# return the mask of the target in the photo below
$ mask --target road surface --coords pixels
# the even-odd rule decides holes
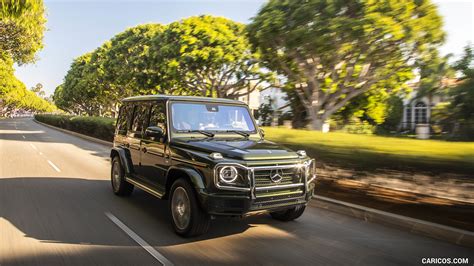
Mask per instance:
[[[438,257],[451,258],[469,258],[469,266],[474,264],[474,250],[338,214],[311,206],[299,220],[287,223],[275,221],[265,214],[241,220],[225,219],[213,220],[210,232],[202,237],[184,240],[173,233],[166,202],[157,199],[137,189],[130,198],[119,198],[111,192],[109,177],[109,148],[42,126],[27,118],[0,120],[0,265],[159,265],[163,262],[178,265],[209,265],[213,264],[262,265],[420,265],[422,258]]]

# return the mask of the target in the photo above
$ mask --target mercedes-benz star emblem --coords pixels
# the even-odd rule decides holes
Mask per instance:
[[[282,169],[275,169],[270,172],[270,178],[272,182],[277,183],[281,181],[283,177],[283,173]]]

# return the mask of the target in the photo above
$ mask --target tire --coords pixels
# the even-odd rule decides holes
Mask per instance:
[[[294,220],[298,218],[303,214],[305,210],[305,206],[303,205],[299,206],[297,206],[286,210],[275,212],[271,212],[270,214],[274,220],[275,219],[281,221],[290,221]]]
[[[119,156],[115,156],[112,161],[111,174],[111,183],[114,194],[125,197],[130,196],[133,191],[134,187],[133,185],[125,181],[125,172],[121,164]]]
[[[210,224],[210,215],[204,212],[200,207],[198,203],[196,194],[194,189],[186,179],[180,178],[175,181],[172,186],[169,201],[169,206],[171,217],[171,221],[175,231],[179,235],[185,237],[190,237],[200,235],[205,233],[208,231]]]

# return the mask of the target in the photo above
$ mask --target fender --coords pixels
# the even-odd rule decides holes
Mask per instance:
[[[173,176],[170,176],[170,172],[175,171],[180,171],[185,173],[190,179],[190,180],[194,186],[198,191],[201,190],[205,189],[205,185],[204,184],[202,175],[194,169],[189,167],[185,167],[181,166],[171,166],[167,171],[166,176],[167,183],[172,180]],[[167,185],[168,188],[168,184]]]
[[[118,154],[121,163],[124,168],[126,174],[128,175],[132,173],[133,171],[129,151],[119,147],[113,147],[110,154],[110,158],[114,158],[112,157],[116,154]]]

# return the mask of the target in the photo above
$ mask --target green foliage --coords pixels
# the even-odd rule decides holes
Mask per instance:
[[[13,60],[9,58],[0,58],[0,116],[8,115],[14,111],[19,109],[40,112],[51,112],[55,110],[55,106],[48,102],[42,98],[37,96],[35,92],[26,89],[26,86],[14,76]]]
[[[414,1],[408,0],[392,1],[388,0],[376,1],[348,1],[344,0],[328,1],[324,0],[292,1],[269,0],[248,27],[249,37],[256,50],[260,51],[262,60],[266,66],[285,76],[288,88],[295,88],[302,103],[312,121],[313,128],[320,129],[324,121],[356,97],[370,91],[379,91],[392,94],[403,88],[403,84],[414,76],[412,71],[416,66],[415,62],[434,52],[444,40],[441,17],[437,13],[436,6],[428,0]]]
[[[383,90],[377,91],[373,90],[365,93],[354,98],[345,106],[340,109],[334,116],[334,117],[346,122],[354,118],[361,120],[366,121],[374,125],[378,125],[384,122],[387,115],[388,107],[388,99],[390,96],[387,92]]]
[[[19,64],[29,63],[35,60],[35,53],[43,47],[42,42],[46,19],[45,20],[43,0],[2,0],[0,3],[0,53],[11,58]]]
[[[387,101],[386,117],[384,122],[382,123],[380,127],[388,131],[396,131],[398,128],[402,120],[403,114],[403,101],[400,97],[396,96],[391,96]]]
[[[466,46],[464,53],[462,58],[454,64],[454,69],[461,73],[459,85],[458,85],[450,92],[452,100],[449,107],[452,113],[451,118],[458,122],[454,129],[453,135],[458,139],[467,140],[474,140],[474,54],[472,46]]]
[[[27,90],[24,84],[15,77],[13,66],[14,63],[23,64],[35,61],[35,53],[42,48],[42,42],[46,19],[44,15],[43,0],[2,0],[0,3],[0,116],[8,115],[15,110],[20,109],[31,111],[48,112],[52,111],[56,108],[32,91]]]
[[[115,116],[119,100],[128,96],[144,94],[169,94],[213,96],[235,98],[245,95],[262,86],[263,83],[272,77],[271,72],[262,72],[256,59],[259,55],[252,53],[244,31],[243,25],[224,18],[208,16],[202,16],[185,19],[165,26],[157,24],[147,24],[136,26],[118,34],[91,53],[85,54],[75,59],[64,80],[64,84],[57,88],[53,99],[61,109],[78,114]]]
[[[442,80],[445,78],[451,78],[454,76],[454,72],[448,62],[450,55],[444,57],[440,57],[437,51],[435,51],[424,58],[418,62],[418,66],[420,78],[419,85],[417,90],[417,94],[413,101],[424,96],[431,97],[434,95],[443,95],[447,94],[447,88],[443,87]]]
[[[258,111],[258,115],[256,118],[260,121],[261,125],[265,125],[268,126],[271,124],[273,116],[273,113],[274,111],[270,103],[263,103],[259,106]]]
[[[154,65],[161,66],[161,71],[165,76],[167,86],[185,89],[188,93],[205,96],[235,98],[247,94],[256,89],[271,78],[271,74],[262,71],[258,63],[258,54],[252,53],[250,45],[245,35],[245,29],[244,25],[222,17],[204,16],[192,17],[173,23],[167,26],[160,40],[154,41],[152,46]]]
[[[35,119],[39,121],[47,124],[65,129],[83,134],[101,139],[108,141],[112,141],[113,140],[115,125],[115,119],[102,117],[86,117],[80,116],[58,115],[35,115]]]
[[[461,75],[460,79],[461,81],[457,87],[452,90],[451,94],[453,98],[451,106],[455,113],[455,118],[462,120],[474,120],[474,55],[473,48],[468,45],[465,49],[463,57],[457,62],[455,64],[454,68],[459,71]]]
[[[365,121],[361,121],[358,119],[354,119],[353,121],[343,127],[342,131],[347,133],[356,134],[372,134],[376,131],[375,130],[376,127],[370,124],[369,122]]]

